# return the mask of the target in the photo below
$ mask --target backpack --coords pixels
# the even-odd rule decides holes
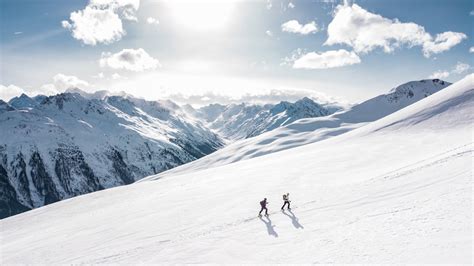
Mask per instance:
[[[260,202],[260,205],[263,207],[265,207],[265,200],[264,200]]]
[[[283,200],[286,201],[287,199],[287,195],[285,194],[283,194]]]

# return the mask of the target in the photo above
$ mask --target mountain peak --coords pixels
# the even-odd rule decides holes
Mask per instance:
[[[420,93],[424,92],[427,93],[432,94],[450,85],[451,85],[451,83],[438,79],[424,79],[426,80],[415,81],[411,81],[400,85],[394,88],[389,92],[390,94],[397,93],[407,94],[407,93],[411,94],[412,93]]]
[[[65,103],[72,102],[78,102],[82,100],[87,100],[78,93],[66,92],[63,93],[57,94],[58,95],[49,96],[42,100],[41,105],[45,106],[46,105],[50,105],[55,104],[61,111],[64,107]]]
[[[31,108],[37,105],[38,104],[35,100],[24,93],[23,92],[20,96],[12,98],[8,103],[12,106],[18,109],[27,108]]]
[[[299,100],[293,103],[288,102],[286,101],[282,101],[278,104],[271,108],[271,112],[275,114],[280,113],[285,111],[289,111],[295,113],[304,112],[308,112],[307,116],[308,115],[323,116],[330,113],[322,106],[311,99],[307,97],[304,97]]]

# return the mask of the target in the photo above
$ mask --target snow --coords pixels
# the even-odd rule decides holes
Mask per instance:
[[[436,79],[430,80],[412,81],[401,85],[392,89],[389,93],[377,96],[345,110],[326,116],[300,119],[288,125],[280,127],[252,138],[236,141],[219,150],[214,153],[197,160],[172,169],[161,174],[163,176],[185,173],[228,164],[241,161],[296,147],[313,143],[339,135],[360,127],[395,112],[447,87],[450,83]],[[288,103],[282,103],[277,106],[284,109],[283,105],[291,105]],[[302,103],[310,101],[309,99],[302,99]]]
[[[3,264],[26,263],[62,264],[83,263],[331,263],[459,263],[472,264],[472,139],[474,76],[470,76],[435,94],[384,118],[330,139],[230,164],[166,176],[154,176],[138,183],[97,192],[69,199],[8,218],[0,220]],[[259,202],[264,196],[269,199],[270,218],[257,218]],[[280,213],[281,194],[290,192],[293,212]]]
[[[17,195],[10,196],[11,200],[17,200],[29,208],[39,207],[45,204],[45,192],[40,188],[36,188],[31,169],[32,155],[39,152],[46,172],[45,178],[54,183],[60,199],[66,198],[93,191],[100,188],[87,183],[87,176],[79,176],[74,173],[74,167],[89,167],[102,187],[107,188],[122,185],[180,164],[193,160],[218,148],[223,144],[218,136],[203,126],[201,122],[174,109],[178,106],[168,101],[150,102],[126,96],[109,96],[104,92],[89,94],[75,89],[75,93],[66,93],[44,98],[40,97],[30,98],[24,94],[9,101],[22,109],[17,110],[4,102],[0,102],[0,167],[7,172],[7,180],[4,185],[11,183]],[[58,174],[58,158],[72,156],[74,153],[84,157],[84,165],[76,158],[67,163],[67,173],[71,174],[70,181],[63,175]],[[126,169],[121,172],[117,170],[116,162],[122,162]],[[18,175],[24,167],[26,178],[19,180]],[[17,158],[23,158],[24,163],[18,162]],[[35,102],[42,99],[40,103]]]
[[[271,104],[261,105],[244,103],[227,105],[213,104],[196,109],[194,109],[190,106],[184,106],[183,109],[197,118],[206,122],[208,127],[219,133],[219,135],[230,142],[236,140],[250,138],[286,125],[301,118],[325,116],[343,108],[333,104],[331,107],[328,103],[320,104],[306,97],[305,97],[293,103],[283,101],[277,104]]]

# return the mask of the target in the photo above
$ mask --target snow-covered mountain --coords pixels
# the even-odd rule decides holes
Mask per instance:
[[[299,119],[305,118],[326,116],[340,109],[327,108],[306,97],[293,103],[283,101],[277,104],[273,104],[259,105],[243,103],[226,105],[214,104],[203,107],[196,110],[190,110],[195,116],[207,122],[209,127],[215,130],[225,138],[233,140],[248,138],[256,136],[261,134],[289,124]]]
[[[17,109],[24,109],[33,108],[37,106],[47,97],[42,95],[39,95],[32,98],[28,96],[25,94],[21,94],[20,96],[12,98],[8,103],[13,107]]]
[[[0,114],[4,112],[11,111],[15,109],[11,106],[11,105],[6,102],[2,100],[0,100]]]
[[[223,145],[221,138],[213,133],[199,122],[181,112],[178,106],[170,102],[153,102],[129,97],[109,96],[104,94],[64,93],[49,97],[42,96],[31,98],[25,95],[12,99],[9,104],[0,101],[0,190],[0,217],[5,217],[25,210],[42,206],[63,199],[103,189],[131,183],[143,177],[161,172],[196,159],[213,152]]]
[[[236,162],[276,152],[295,147],[312,143],[342,134],[388,115],[412,104],[451,85],[452,84],[438,79],[429,80],[413,81],[401,85],[391,90],[386,94],[380,95],[353,106],[349,109],[338,112],[328,116],[300,119],[287,125],[251,138],[237,141],[210,155],[163,173],[162,176],[195,171]]]
[[[166,177],[154,176],[134,184],[101,191],[46,206],[2,220],[2,262],[6,264],[26,263],[58,264],[131,263],[324,263],[425,264],[429,263],[468,264],[472,263],[472,125],[474,121],[474,76],[471,75],[447,88],[383,118],[341,135],[326,140],[231,164]],[[259,203],[266,196],[269,200],[270,217],[257,218]],[[281,194],[289,191],[293,211],[280,212]]]

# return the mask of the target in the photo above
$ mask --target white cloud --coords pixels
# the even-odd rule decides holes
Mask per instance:
[[[104,9],[112,9],[124,19],[126,20],[130,20],[137,21],[136,14],[135,14],[138,9],[140,4],[140,0],[90,0],[90,4],[89,5]]]
[[[118,15],[109,9],[104,10],[88,7],[84,9],[76,12],[72,12],[70,16],[71,23],[67,21],[62,21],[62,26],[72,31],[72,36],[76,39],[81,40],[84,44],[91,45],[95,45],[99,43],[109,44],[116,41],[120,40],[126,33],[122,26],[122,22]]]
[[[99,43],[109,44],[119,40],[127,33],[123,28],[122,20],[137,20],[135,13],[138,9],[139,5],[139,0],[91,0],[87,6],[83,10],[79,10],[71,13],[70,16],[69,21],[65,20],[61,22],[62,26],[63,27],[71,31],[74,38],[80,40],[85,44],[90,45],[95,45]]]
[[[108,53],[103,53],[101,58],[99,62],[101,67],[109,67],[115,69],[123,69],[131,71],[140,72],[147,70],[155,69],[160,66],[159,61],[150,56],[144,49],[141,48],[137,49],[124,49],[119,52],[114,54]]]
[[[273,37],[273,33],[269,30],[268,30],[265,32],[267,36],[272,37]]]
[[[291,20],[282,24],[281,27],[282,31],[287,32],[294,33],[298,33],[304,35],[317,32],[318,28],[316,22],[312,21],[304,25],[300,24],[297,20]]]
[[[47,86],[44,88],[53,88],[49,85],[53,85],[55,89],[50,91],[56,91],[61,92],[71,88],[87,89],[90,88],[90,84],[86,81],[82,80],[75,76],[63,75],[65,74],[57,73],[53,78],[53,84],[47,84],[43,86]]]
[[[452,72],[456,74],[461,74],[467,71],[471,68],[469,64],[464,63],[460,62],[459,61],[453,69]]]
[[[148,24],[154,24],[158,25],[159,24],[159,20],[152,17],[148,17],[146,21],[147,21]]]
[[[293,68],[302,69],[323,69],[340,67],[349,65],[358,64],[362,61],[356,53],[352,52],[342,49],[336,50],[319,53],[313,52],[307,53],[303,55],[299,58],[295,60],[293,64]]]
[[[429,76],[429,78],[433,78],[444,79],[448,77],[453,74],[462,74],[471,69],[471,66],[468,64],[460,62],[456,62],[458,63],[453,67],[451,71],[444,71],[440,70],[435,72]]]
[[[432,41],[425,42],[423,45],[423,53],[426,57],[430,57],[431,54],[437,54],[446,51],[450,49],[461,42],[464,39],[468,37],[463,33],[453,32],[449,31],[439,34],[437,34],[436,38]]]
[[[23,89],[14,85],[4,86],[5,85],[0,85],[0,99],[5,101],[7,102],[14,97],[18,96],[25,92]]]
[[[437,71],[435,72],[428,77],[431,79],[444,79],[448,77],[449,77],[450,73],[447,71]]]
[[[85,90],[92,89],[89,83],[78,78],[74,76],[70,76],[62,74],[58,74],[53,77],[53,83],[45,84],[38,88],[33,88],[29,87],[21,88],[17,86],[13,85],[6,86],[0,85],[0,99],[7,101],[14,97],[18,96],[24,93],[30,96],[35,96],[40,94],[49,96],[50,95],[54,95],[65,91],[70,88],[77,88]]]
[[[467,37],[464,33],[450,32],[450,31],[438,34],[435,39],[425,31],[424,27],[411,22],[407,23],[403,23],[396,19],[389,19],[367,11],[356,4],[351,5],[340,5],[336,8],[334,16],[328,27],[328,38],[324,45],[345,44],[350,46],[358,53],[367,53],[377,48],[381,48],[388,53],[393,52],[395,48],[405,45],[409,47],[418,46],[422,47],[424,56],[428,57],[432,54],[440,53],[448,50],[459,43]]]
[[[114,80],[119,79],[122,77],[117,73],[113,73],[115,74],[112,74],[111,78]]]
[[[295,5],[291,2],[289,2],[288,7],[289,8],[293,9],[294,7],[295,9]]]
[[[469,51],[470,53],[474,53],[474,46],[470,47]]]
[[[471,10],[469,14],[470,16],[474,16],[474,10]]]

